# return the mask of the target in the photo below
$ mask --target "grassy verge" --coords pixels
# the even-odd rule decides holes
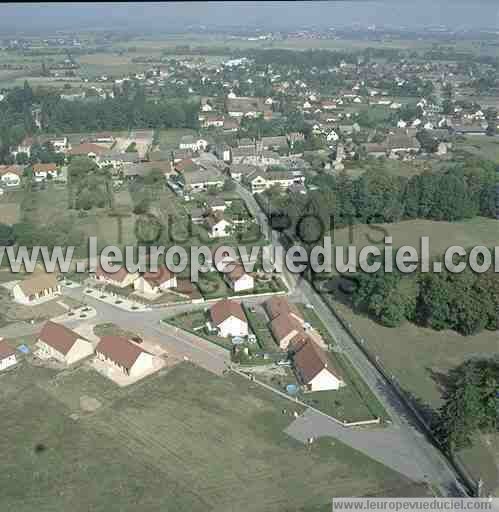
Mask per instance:
[[[320,440],[310,449],[282,433],[293,418],[280,412],[288,403],[236,376],[219,378],[189,364],[182,364],[167,372],[156,375],[128,388],[118,388],[94,371],[84,368],[58,375],[51,371],[24,365],[14,374],[0,375],[0,405],[3,411],[0,444],[3,470],[0,474],[0,509],[27,512],[34,510],[106,512],[110,510],[152,512],[158,510],[172,510],[198,512],[205,510],[318,510],[330,504],[331,496],[400,495],[425,494],[422,488],[357,451],[329,438]],[[102,405],[93,412],[86,412],[81,407],[81,396],[93,397]],[[294,468],[290,473],[281,468]]]

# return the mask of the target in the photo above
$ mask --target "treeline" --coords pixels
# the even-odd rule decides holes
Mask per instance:
[[[39,89],[34,91],[26,81],[24,86],[13,88],[0,104],[0,163],[11,163],[10,148],[17,146],[26,136],[35,134],[38,130],[35,125],[33,115],[34,106],[41,108],[41,131],[53,132],[87,132],[105,130],[125,130],[136,127],[157,129],[170,128],[196,128],[198,124],[197,115],[199,103],[188,98],[162,98],[158,100],[147,99],[142,86],[135,84],[128,84],[121,90],[116,88],[114,98],[70,101],[62,99],[57,92]]]
[[[248,51],[248,57],[254,59],[256,65],[266,65],[273,64],[297,67],[302,68],[309,68],[313,67],[324,68],[337,66],[343,61],[353,64],[357,62],[357,54],[345,52],[322,50],[312,50],[298,51],[282,49],[266,49],[264,50],[256,50]]]
[[[148,100],[142,92],[132,96],[115,95],[115,97],[90,102],[86,101],[68,101],[62,100],[58,97],[50,97],[45,99],[42,104],[42,118],[45,126],[52,131],[82,132],[100,130],[115,130],[128,129],[134,127],[159,129],[174,128],[196,128],[198,122],[197,117],[198,103],[188,99],[172,99]]]
[[[273,209],[283,215],[287,216],[293,226],[306,214],[316,214],[327,226],[334,217],[335,228],[356,223],[372,224],[379,223],[390,223],[413,219],[428,219],[442,221],[456,221],[477,216],[482,216],[495,218],[495,193],[496,173],[495,164],[480,160],[472,159],[441,172],[427,172],[410,178],[390,175],[382,165],[372,168],[359,178],[352,178],[343,173],[337,176],[322,174],[313,178],[310,182],[318,188],[306,195],[293,194],[291,199],[271,189],[263,194],[270,196]]]
[[[499,277],[493,270],[479,274],[468,269],[461,273],[452,273],[445,271],[438,273],[423,273],[419,272],[408,275],[403,275],[397,271],[387,273],[381,268],[378,272],[370,274],[359,272],[350,277],[355,284],[350,289],[352,303],[357,310],[367,312],[383,325],[394,328],[405,321],[411,321],[421,326],[441,330],[452,329],[463,335],[475,335],[484,329],[497,330],[499,326]]]

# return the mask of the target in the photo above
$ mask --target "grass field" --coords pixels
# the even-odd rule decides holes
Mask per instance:
[[[405,221],[393,224],[369,225],[355,225],[350,228],[339,229],[334,231],[334,241],[337,246],[353,244],[360,250],[363,246],[372,245],[382,246],[384,236],[391,236],[393,240],[393,247],[400,247],[408,244],[419,249],[421,236],[429,236],[430,252],[433,255],[443,254],[448,247],[458,245],[467,248],[477,245],[484,245],[488,247],[499,245],[499,224],[495,219],[477,217],[473,219],[457,222],[438,222],[423,220]]]
[[[326,508],[331,496],[366,495],[420,495],[425,492],[399,475],[355,451],[329,439],[315,443],[311,450],[288,437],[282,431],[292,419],[281,413],[282,401],[256,387],[249,389],[248,382],[235,377],[217,378],[192,366],[184,364],[127,389],[121,389],[89,369],[81,368],[58,375],[40,368],[35,369],[26,365],[1,376],[0,397],[3,412],[0,445],[2,460],[0,510],[39,511],[146,511],[169,510],[194,512],[199,510],[294,511]],[[93,412],[83,412],[80,400],[82,396],[94,398],[100,406]]]
[[[499,139],[490,137],[467,137],[465,142],[458,143],[456,147],[474,155],[478,157],[483,158],[499,163]]]
[[[499,346],[496,332],[485,331],[475,336],[465,337],[451,331],[440,332],[422,328],[408,322],[395,329],[385,328],[366,316],[353,313],[352,309],[340,300],[332,300],[335,307],[361,337],[365,339],[368,347],[376,354],[387,368],[399,381],[403,387],[425,406],[435,411],[441,404],[442,380],[448,371],[472,356],[489,356],[498,352]],[[417,220],[382,226],[393,239],[394,248],[409,244],[419,249],[420,236],[430,236],[430,250],[432,255],[442,254],[450,245],[458,245],[468,248],[477,245],[493,246],[498,245],[499,226],[494,219],[478,218],[461,222],[454,223]],[[475,447],[462,453],[462,459],[476,477],[482,476],[489,491],[499,490],[499,436],[477,437]],[[347,229],[335,231],[337,245],[348,244],[351,239],[358,248],[378,241],[385,235],[369,226],[354,226],[351,235]]]
[[[335,307],[342,317],[352,324],[355,332],[366,340],[367,346],[381,361],[388,371],[396,377],[404,389],[411,393],[424,406],[435,410],[441,405],[442,381],[448,371],[471,357],[487,357],[498,352],[499,344],[496,332],[484,331],[476,336],[464,337],[452,331],[437,331],[419,327],[408,322],[395,329],[385,328],[366,316],[356,314],[347,306],[338,301],[332,301]],[[499,491],[499,436],[485,436],[478,439],[474,448],[463,452],[462,459],[475,475],[483,478],[489,491]]]

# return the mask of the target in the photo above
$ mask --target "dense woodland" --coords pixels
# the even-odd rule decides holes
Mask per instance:
[[[32,112],[34,106],[39,105],[41,109],[42,132],[59,133],[69,133],[90,132],[102,130],[126,130],[132,128],[195,128],[197,124],[198,102],[185,99],[169,99],[155,100],[147,99],[142,88],[134,85],[126,86],[121,90],[116,89],[114,98],[98,99],[91,101],[61,99],[60,94],[52,91],[38,89],[34,91],[26,81],[23,88],[14,88],[0,104],[0,163],[12,163],[12,158],[9,154],[9,148],[17,145],[27,136],[37,132]]]

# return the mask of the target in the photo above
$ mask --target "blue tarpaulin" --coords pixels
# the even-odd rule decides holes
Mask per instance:
[[[21,352],[25,354],[28,354],[30,351],[29,347],[23,344],[17,347],[17,349]]]

